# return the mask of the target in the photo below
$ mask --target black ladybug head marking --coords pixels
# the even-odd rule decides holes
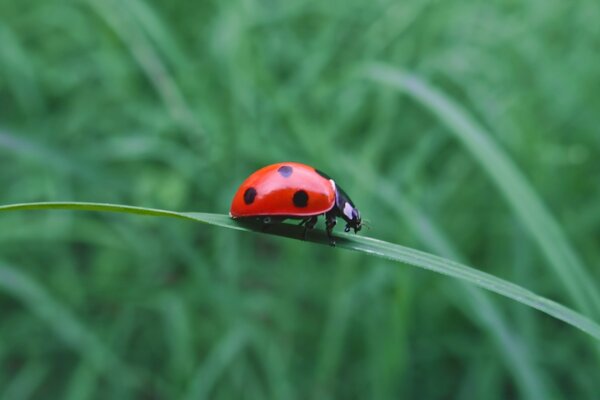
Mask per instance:
[[[245,204],[249,205],[253,203],[255,199],[257,192],[255,188],[251,187],[247,189],[246,190],[243,196]]]
[[[355,233],[361,230],[362,226],[362,222],[359,210],[354,207],[353,205],[348,202],[344,202],[344,207],[342,211],[342,217],[348,222],[345,228],[345,232],[349,232],[352,227]]]
[[[292,175],[293,171],[293,169],[292,167],[287,165],[282,165],[284,166],[279,167],[277,171],[282,177],[287,178]]]
[[[302,208],[307,206],[308,204],[308,195],[306,191],[302,190],[299,190],[294,193],[293,198],[293,204],[297,207]]]
[[[355,233],[361,230],[362,226],[362,221],[360,213],[358,209],[354,205],[352,201],[342,188],[336,185],[336,204],[335,208],[338,215],[342,217],[347,223],[345,228],[345,232],[349,232],[352,228]]]

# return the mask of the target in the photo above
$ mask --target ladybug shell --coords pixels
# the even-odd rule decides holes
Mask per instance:
[[[304,217],[313,216],[325,213],[334,207],[336,199],[335,183],[323,175],[314,168],[303,164],[291,162],[285,162],[267,166],[258,170],[249,176],[241,185],[234,196],[229,214],[234,218],[260,216],[275,216]]]

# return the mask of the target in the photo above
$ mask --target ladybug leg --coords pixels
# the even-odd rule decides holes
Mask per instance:
[[[316,224],[318,219],[318,217],[317,216],[313,216],[308,218],[303,219],[299,225],[304,225],[303,240],[306,240],[308,230],[312,230]]]
[[[307,223],[310,219],[311,218],[306,218],[302,219],[298,225],[298,226],[302,226]]]
[[[327,213],[326,214],[326,229],[327,235],[329,239],[330,245],[335,248],[335,239],[333,238],[332,231],[336,224],[336,217],[334,213],[330,212],[329,212]]]

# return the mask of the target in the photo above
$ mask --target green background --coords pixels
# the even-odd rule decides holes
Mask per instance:
[[[600,320],[597,294],[600,271],[600,4],[597,0],[293,1],[219,1],[95,0],[81,1],[5,0],[0,3],[0,204],[60,200],[108,202],[185,211],[227,213],[234,191],[248,174],[266,164],[287,160],[307,163],[327,172],[350,194],[371,227],[360,233],[455,259],[526,287]],[[179,221],[104,213],[30,211],[0,214],[0,398],[133,399],[213,398],[218,399],[506,399],[597,399],[600,391],[600,345],[582,332],[522,305],[432,273],[337,249]],[[381,68],[407,71],[455,101],[505,158],[488,157],[486,143],[464,138],[438,106],[424,102],[418,88],[408,94],[384,76]]]

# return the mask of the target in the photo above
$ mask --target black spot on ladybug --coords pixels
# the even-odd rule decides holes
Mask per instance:
[[[277,171],[282,177],[286,178],[290,176],[293,172],[293,168],[289,166],[285,165],[279,167]]]
[[[302,190],[299,190],[294,193],[293,198],[293,204],[297,207],[302,208],[307,206],[308,202],[308,195],[306,191]]]
[[[245,204],[249,205],[253,203],[257,193],[256,189],[252,187],[249,187],[244,193],[244,200]]]
[[[315,172],[326,179],[331,179],[331,177],[325,173],[315,168]]]

